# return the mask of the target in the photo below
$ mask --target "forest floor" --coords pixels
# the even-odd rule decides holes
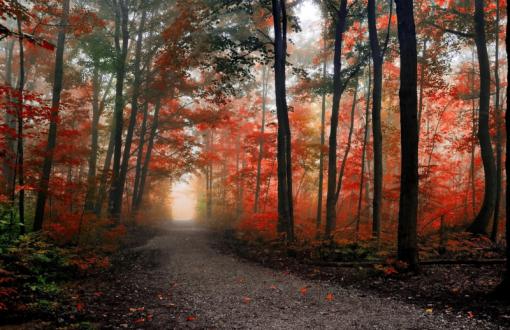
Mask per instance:
[[[141,246],[127,249],[116,256],[114,266],[111,271],[70,286],[70,294],[81,311],[80,320],[89,320],[69,327],[67,320],[60,319],[61,329],[82,328],[122,329],[196,329],[229,328],[274,329],[375,329],[496,329],[503,326],[454,309],[443,310],[434,306],[423,306],[415,300],[403,298],[407,294],[406,287],[401,290],[406,293],[393,292],[383,294],[346,284],[331,276],[310,276],[296,266],[274,264],[268,267],[242,257],[228,249],[220,233],[211,231],[191,222],[169,222],[162,225],[161,231]],[[22,327],[18,326],[10,329],[58,328],[58,323],[32,323]],[[467,298],[457,297],[463,302]]]

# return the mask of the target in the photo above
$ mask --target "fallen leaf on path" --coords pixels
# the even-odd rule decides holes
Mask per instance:
[[[242,297],[244,298],[242,299],[244,304],[248,304],[250,303],[252,299],[248,297],[244,296],[246,297]]]
[[[191,315],[187,317],[186,320],[187,321],[194,321],[198,318],[196,316],[192,315]]]
[[[433,309],[432,308],[428,308],[424,311],[428,314],[432,314],[433,313]]]
[[[303,296],[307,294],[308,290],[308,287],[303,287],[299,290],[301,294],[302,296],[303,294]]]
[[[271,285],[270,288],[271,289],[273,290],[277,290],[278,289],[275,285]]]
[[[334,300],[334,295],[331,293],[329,293],[327,294],[325,299],[330,302]]]
[[[135,324],[140,324],[145,322],[145,318],[140,318],[135,320],[134,321]]]

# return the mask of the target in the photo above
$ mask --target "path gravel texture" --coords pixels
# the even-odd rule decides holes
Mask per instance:
[[[392,298],[382,298],[360,291],[344,288],[331,283],[308,281],[287,273],[266,268],[230,255],[225,255],[210,247],[214,236],[207,230],[192,222],[169,222],[165,227],[165,235],[157,236],[141,249],[161,250],[161,266],[168,275],[171,286],[169,298],[179,309],[175,320],[178,329],[381,329],[499,329],[496,325],[462,315],[446,314],[420,308]]]

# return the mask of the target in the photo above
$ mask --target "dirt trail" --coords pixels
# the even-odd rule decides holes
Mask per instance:
[[[450,315],[424,310],[409,304],[392,299],[376,297],[353,289],[346,289],[330,283],[307,281],[293,275],[273,270],[241,260],[233,256],[224,255],[211,248],[212,234],[192,222],[182,222],[165,224],[165,235],[157,236],[140,249],[159,252],[161,259],[159,273],[167,273],[168,277],[162,285],[171,287],[168,296],[163,299],[170,299],[170,306],[176,306],[179,311],[174,320],[179,328],[311,329],[497,329],[495,325],[486,322],[457,315]],[[164,310],[159,309],[154,316],[155,322],[159,315]],[[158,281],[162,280],[162,276],[157,276]]]

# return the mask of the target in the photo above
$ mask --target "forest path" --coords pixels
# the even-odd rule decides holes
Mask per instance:
[[[304,280],[291,274],[266,268],[217,251],[211,247],[212,234],[193,222],[169,222],[164,225],[165,234],[154,238],[140,249],[161,250],[161,273],[166,273],[171,286],[168,299],[180,310],[176,318],[178,328],[302,329],[490,329],[498,327],[482,321],[434,312],[430,313],[417,307],[393,299],[376,297],[360,291],[344,288],[330,283]]]

